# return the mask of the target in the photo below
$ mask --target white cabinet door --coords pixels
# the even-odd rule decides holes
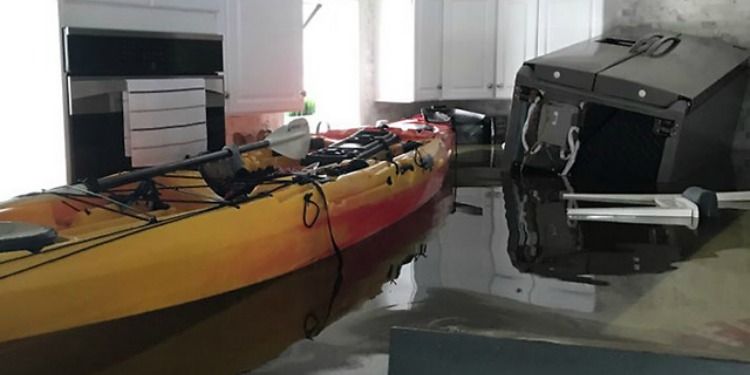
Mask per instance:
[[[375,60],[376,94],[376,101],[393,102],[411,102],[415,100],[415,78],[416,73],[415,52],[415,26],[415,4],[411,2],[402,0],[380,0],[375,2],[375,22],[376,28],[374,56]]]
[[[228,0],[226,6],[225,69],[225,81],[228,92],[227,113],[270,112],[277,112],[302,109],[303,104],[302,87],[303,83],[302,46],[302,0]]]
[[[516,74],[525,61],[535,57],[537,50],[537,30],[538,0],[500,0],[498,8],[498,30],[496,64],[496,97],[506,99],[512,96]]]
[[[443,0],[417,0],[415,14],[416,20],[415,65],[415,101],[434,100],[441,98],[442,80],[443,6]]]
[[[477,99],[493,97],[495,92],[495,84],[496,12],[497,0],[444,0],[443,65],[443,99]]]
[[[221,33],[219,18],[220,10],[223,0],[152,0],[128,0],[59,0],[61,26],[164,32],[204,33],[213,34]]]
[[[63,0],[65,1],[75,3],[96,3],[114,5],[150,7],[174,9],[184,9],[210,11],[219,11],[222,0]]]
[[[64,0],[65,2],[70,3],[92,3],[96,4],[97,3],[102,4],[113,5],[134,6],[149,7],[151,4],[151,0]]]
[[[153,6],[158,8],[177,9],[214,12],[218,12],[221,8],[223,0],[151,0]]]
[[[602,30],[603,10],[603,0],[540,0],[539,7],[539,21],[538,54],[542,55],[571,45],[585,40],[600,34]]]
[[[376,100],[388,102],[408,102],[440,99],[441,94],[443,26],[443,0],[379,0],[375,2],[376,10],[375,14],[376,30],[375,48],[376,82]]]

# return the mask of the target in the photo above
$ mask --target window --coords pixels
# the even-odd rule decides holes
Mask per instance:
[[[307,93],[306,100],[314,103],[315,113],[307,117],[314,130],[318,123],[330,124],[331,128],[345,128],[360,125],[360,115],[359,10],[359,3],[355,0],[305,0],[303,4],[303,20],[308,19],[318,4],[321,6],[304,29],[304,88]]]

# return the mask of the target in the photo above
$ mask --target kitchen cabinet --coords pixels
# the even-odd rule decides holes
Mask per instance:
[[[377,30],[375,39],[376,89],[376,100],[391,102],[408,102],[430,100],[435,100],[441,98],[443,31],[443,0],[417,0],[413,1],[393,0],[381,0],[376,3],[376,25]]]
[[[301,109],[303,105],[302,24],[302,0],[60,0],[61,25],[66,26],[146,31],[221,34],[224,38],[224,66],[226,97],[226,112],[230,114],[254,112],[277,112]]]
[[[127,6],[136,6],[149,7],[151,4],[151,0],[74,0],[72,1],[66,1],[69,3],[76,3],[107,4]]]
[[[221,8],[222,0],[62,0],[61,2],[65,4],[87,4],[92,6],[103,5],[126,7],[160,8],[163,9],[181,9],[203,11],[218,12]]]
[[[498,21],[498,33],[496,51],[496,60],[495,97],[506,99],[512,96],[516,74],[526,60],[537,57],[538,0],[500,0],[498,6],[497,17]]]
[[[539,0],[538,43],[537,55],[543,55],[596,36],[602,32],[603,0]]]
[[[475,99],[490,98],[494,96],[495,80],[496,16],[497,0],[444,0],[443,33],[443,68],[442,72],[443,82],[442,99]]]
[[[442,0],[425,0],[416,2],[416,46],[415,51],[416,93],[416,100],[432,100],[440,98],[442,87],[442,57],[443,9]]]
[[[223,0],[151,0],[152,6],[157,8],[178,9],[197,11],[217,12],[222,10]]]
[[[222,33],[220,18],[224,0],[60,0],[60,12],[61,26],[166,32],[209,33],[213,34]]]
[[[491,97],[493,92],[489,85],[494,85],[495,13],[496,0],[381,0],[376,3],[376,28],[375,53],[376,75],[376,100],[388,102],[410,102],[442,99],[481,98]]]
[[[406,102],[445,99],[474,99],[493,98],[507,99],[511,97],[516,74],[525,61],[600,34],[602,30],[603,0],[379,0],[376,15],[377,30],[376,51],[376,101]]]
[[[226,108],[228,113],[269,112],[278,112],[292,110],[300,110],[303,106],[303,67],[302,0],[227,0],[226,5],[225,71],[227,94]]]

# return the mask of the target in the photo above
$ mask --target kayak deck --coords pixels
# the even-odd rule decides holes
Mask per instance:
[[[197,172],[182,171],[153,179],[163,202],[170,205],[167,209],[150,210],[148,200],[130,203],[131,210],[109,201],[110,196],[94,196],[72,188],[16,198],[0,206],[0,220],[26,221],[55,228],[59,236],[58,242],[35,254],[23,251],[0,253],[0,303],[15,308],[0,310],[0,342],[150,311],[222,293],[276,277],[313,263],[374,234],[420,207],[438,191],[443,181],[451,153],[452,135],[412,133],[423,142],[418,149],[396,156],[391,160],[369,160],[367,168],[334,177],[301,179],[298,175],[283,175],[257,185],[242,199],[228,202],[208,188]],[[248,155],[245,162],[292,170],[301,166],[259,151]],[[114,189],[116,194],[125,194],[138,187],[134,185]],[[431,166],[427,167],[420,158],[430,158]]]

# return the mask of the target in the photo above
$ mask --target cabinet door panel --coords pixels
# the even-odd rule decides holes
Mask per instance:
[[[539,54],[545,54],[588,39],[601,33],[602,13],[602,0],[540,0],[539,7]]]
[[[415,35],[415,7],[412,2],[401,0],[377,0],[375,4],[375,11],[376,33],[375,38],[376,100],[387,102],[411,102],[415,100],[415,73],[418,68],[415,59],[416,40]]]
[[[498,9],[498,28],[496,94],[497,98],[511,98],[516,74],[524,62],[536,56],[537,46],[537,22],[538,0],[506,0],[500,2]]]
[[[151,0],[64,0],[65,2],[70,3],[89,3],[96,4],[113,5],[132,6],[143,7],[147,7],[151,5]]]
[[[221,8],[221,3],[224,0],[153,0],[153,7],[161,7],[171,9],[179,9],[210,12],[218,12]]]
[[[215,34],[221,32],[219,18],[219,8],[214,9],[211,5],[221,4],[221,0],[188,0],[184,3],[179,0],[160,0],[152,5],[151,0],[59,0],[61,25],[78,27],[166,32],[206,33]]]
[[[496,14],[496,0],[444,0],[443,81],[443,99],[471,99],[488,98],[494,95],[495,82]]]
[[[416,63],[415,72],[416,76],[415,83],[416,87],[415,100],[432,100],[439,99],[441,95],[442,67],[443,17],[443,0],[422,0],[416,2],[416,28],[415,59]]]
[[[226,110],[230,113],[285,111],[301,109],[303,101],[302,92],[302,0],[227,0],[227,31],[225,46],[226,85],[229,93]]]

